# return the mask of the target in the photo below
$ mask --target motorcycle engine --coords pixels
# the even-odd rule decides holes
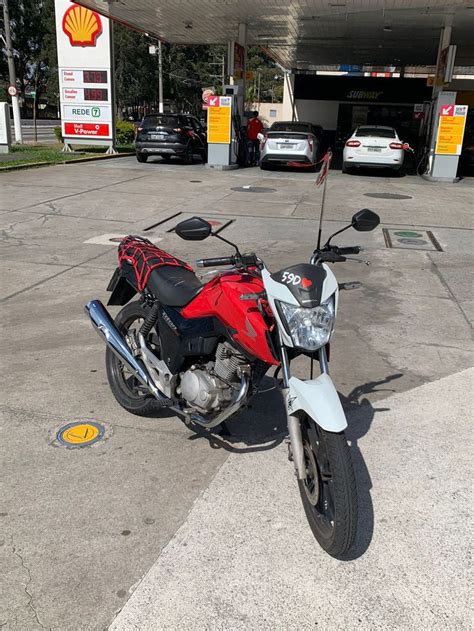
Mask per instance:
[[[239,352],[228,343],[218,343],[215,361],[199,366],[193,366],[188,370],[180,374],[180,383],[176,392],[192,406],[203,412],[217,411],[229,404],[236,386],[240,385],[239,368],[249,362]]]

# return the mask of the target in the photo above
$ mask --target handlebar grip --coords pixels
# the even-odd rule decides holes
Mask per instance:
[[[359,246],[353,246],[349,247],[338,247],[338,250],[337,250],[340,255],[344,255],[359,254],[361,251],[363,249]]]
[[[218,257],[212,258],[200,259],[195,262],[198,267],[210,267],[214,266],[235,265],[235,256],[227,256],[225,257]]]

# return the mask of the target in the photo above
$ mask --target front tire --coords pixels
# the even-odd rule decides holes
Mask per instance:
[[[135,415],[147,417],[158,416],[158,412],[163,407],[128,370],[108,346],[106,352],[106,369],[107,377],[112,393],[119,404],[126,410]],[[114,321],[120,332],[125,335],[133,329],[138,330],[143,323],[148,311],[143,303],[135,301],[126,305],[118,314]],[[152,340],[159,344],[156,334],[151,331],[148,341],[152,335]]]
[[[307,476],[305,480],[298,480],[299,489],[307,519],[314,535],[321,547],[330,555],[337,558],[343,558],[351,547],[355,539],[357,524],[357,496],[355,476],[350,452],[344,432],[334,433],[323,430],[311,419],[305,415],[301,420],[301,426]]]

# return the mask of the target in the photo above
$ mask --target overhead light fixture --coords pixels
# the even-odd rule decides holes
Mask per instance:
[[[186,22],[185,25],[185,29],[192,29],[193,27],[193,26],[192,22]]]
[[[393,30],[391,26],[387,25],[383,27],[383,31],[386,32],[392,32],[392,30]]]

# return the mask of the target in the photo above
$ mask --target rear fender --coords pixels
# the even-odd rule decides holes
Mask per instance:
[[[298,411],[303,411],[315,421],[322,429],[332,432],[342,432],[347,426],[347,422],[337,391],[329,375],[323,373],[317,379],[304,381],[292,376],[289,381],[289,390],[287,400],[288,415],[296,415]]]
[[[120,267],[117,267],[107,287],[107,291],[112,292],[107,304],[110,305],[117,305],[122,306],[128,303],[134,296],[137,293],[135,288],[129,283],[123,275]]]

